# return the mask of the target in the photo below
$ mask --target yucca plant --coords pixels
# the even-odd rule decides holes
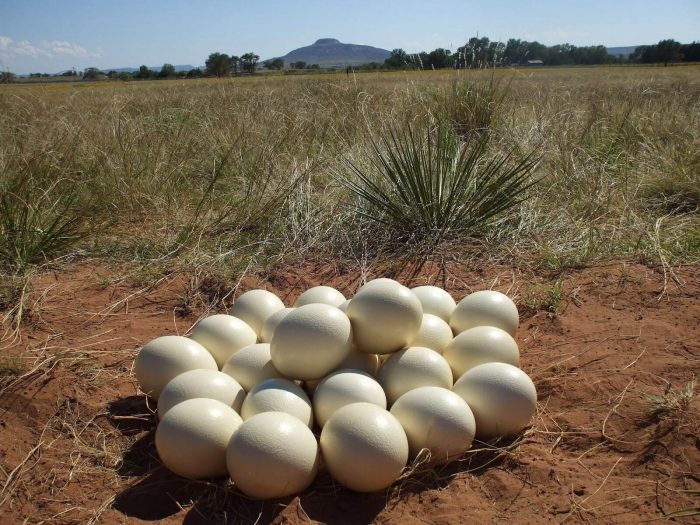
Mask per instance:
[[[368,170],[353,162],[348,163],[351,174],[340,174],[339,181],[360,198],[362,203],[358,211],[363,215],[392,229],[398,240],[409,240],[437,242],[459,236],[474,236],[482,233],[492,220],[524,199],[526,190],[534,183],[532,173],[539,160],[533,154],[521,155],[513,151],[499,155],[489,155],[487,136],[465,143],[458,140],[449,123],[440,123],[435,128],[417,133],[409,124],[402,128],[389,128],[385,137],[370,139],[371,149]]]

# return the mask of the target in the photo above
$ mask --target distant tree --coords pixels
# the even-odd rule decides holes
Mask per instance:
[[[231,58],[226,54],[216,52],[210,54],[205,63],[207,74],[215,76],[219,78],[230,75],[232,69]]]
[[[683,60],[690,62],[696,62],[700,61],[700,42],[693,42],[690,44],[681,45],[681,52],[683,55]]]
[[[186,74],[186,78],[201,78],[204,74],[202,70],[197,68],[189,70]]]
[[[256,67],[260,57],[252,52],[249,52],[241,56],[240,60],[242,69],[247,72],[251,74],[255,73]]]
[[[306,62],[304,61],[297,61],[291,63],[290,66],[293,69],[305,69],[306,67]]]
[[[402,48],[398,48],[391,51],[390,57],[385,60],[384,65],[389,68],[394,69],[399,69],[407,67],[409,63],[409,59],[407,54]]]
[[[239,56],[233,55],[230,58],[230,60],[231,70],[234,75],[238,75],[240,73],[241,65],[241,59]]]
[[[284,60],[281,58],[276,58],[266,61],[264,64],[267,69],[274,70],[279,70],[283,69],[284,65]]]
[[[318,70],[320,69],[320,65],[318,64],[309,64],[311,65],[307,65],[307,69],[314,70]]]
[[[94,67],[89,67],[84,70],[83,75],[83,79],[86,80],[95,80],[99,79],[101,74],[100,70]]]
[[[4,72],[0,71],[0,84],[7,84],[12,83],[15,81],[16,77],[13,72],[5,71]]]
[[[451,54],[449,50],[441,48],[438,48],[431,52],[427,53],[425,57],[421,57],[424,67],[430,67],[435,69],[439,69],[451,66]]]
[[[164,63],[158,75],[161,78],[172,78],[176,76],[176,72],[175,68],[172,64]]]
[[[146,65],[142,65],[134,76],[134,78],[142,80],[150,79],[154,76],[154,72],[149,69]]]
[[[662,62],[665,66],[670,63],[681,62],[683,59],[683,55],[681,51],[681,44],[673,39],[667,39],[659,42],[656,46],[656,62]]]

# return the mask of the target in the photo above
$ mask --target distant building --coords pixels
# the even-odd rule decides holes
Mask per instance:
[[[543,61],[539,59],[534,59],[536,60],[527,60],[526,64],[524,65],[533,66],[541,66],[543,65]]]

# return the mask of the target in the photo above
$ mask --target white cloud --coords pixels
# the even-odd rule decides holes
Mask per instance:
[[[26,55],[34,57],[41,55],[49,57],[52,55],[45,50],[31,44],[30,42],[25,40],[26,41],[21,41],[15,44],[10,47],[10,51],[16,54],[22,55]]]
[[[9,37],[4,36],[0,35],[0,49],[5,49],[9,47],[12,43],[13,41],[14,40]]]
[[[50,58],[59,57],[93,58],[100,56],[100,53],[91,52],[79,45],[71,42],[58,40],[52,41],[43,41],[36,45],[26,40],[15,42],[12,38],[0,35],[0,50],[4,56],[18,55],[36,58],[41,56]]]
[[[100,54],[90,52],[80,45],[65,41],[52,41],[50,42],[44,42],[43,45],[48,51],[50,53],[54,55],[64,56],[81,57],[81,58],[96,57]]]

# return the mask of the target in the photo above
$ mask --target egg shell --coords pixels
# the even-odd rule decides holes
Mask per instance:
[[[527,374],[515,366],[506,363],[492,362],[477,366],[469,370],[456,381],[453,391],[465,400],[472,410],[476,422],[477,438],[486,439],[517,434],[527,426],[536,411],[537,397],[535,386]]]
[[[156,399],[159,397],[161,391],[169,381],[180,374],[191,370],[200,369],[219,370],[214,358],[205,347],[193,340],[179,336],[163,336],[155,339],[146,344],[139,352],[134,362],[134,372],[142,391]]]
[[[447,389],[436,387],[419,387],[400,396],[392,407],[391,412],[401,424],[407,435],[411,457],[415,457],[422,449],[427,448],[431,454],[431,464],[444,464],[464,454],[471,446],[476,432],[475,418],[468,404],[458,395]]]
[[[453,382],[453,377],[449,364],[438,352],[424,347],[411,347],[395,353],[387,360],[383,364],[378,373],[378,379],[385,391],[389,405],[393,404],[400,396],[413,389],[426,386],[433,386],[451,389]]]
[[[257,333],[243,321],[233,316],[225,314],[217,314],[205,318],[198,322],[193,331],[191,338],[199,343],[207,349],[215,359],[220,369],[229,357],[242,348],[257,342]]]
[[[258,384],[268,379],[279,378],[285,377],[277,370],[272,362],[270,352],[270,345],[266,343],[258,343],[243,348],[230,357],[223,367],[222,372],[231,376],[248,392]]]
[[[285,308],[283,302],[273,293],[266,290],[259,289],[255,289],[244,293],[235,301],[231,308],[230,314],[242,320],[247,324],[260,336],[264,322],[271,315],[276,312]]]
[[[511,299],[504,294],[491,290],[481,290],[468,295],[459,302],[450,319],[450,325],[455,335],[475,326],[493,326],[503,329],[514,338],[519,324],[519,316],[517,308]]]
[[[376,285],[381,284],[387,284],[402,285],[397,281],[390,278],[381,277],[379,278],[373,279],[365,282],[365,284],[361,286],[358,290],[358,292],[363,289]]]
[[[184,401],[170,408],[160,421],[155,434],[156,449],[161,460],[168,469],[181,476],[192,479],[200,479],[220,476],[227,474],[226,451],[230,438],[242,423],[242,418],[229,406],[215,399],[196,398]]]
[[[452,340],[453,334],[449,324],[439,317],[431,314],[424,314],[419,331],[415,338],[407,346],[416,346],[429,348],[442,354],[444,350]]]
[[[334,479],[346,487],[359,492],[372,492],[388,488],[400,475],[407,462],[409,450],[406,435],[398,420],[385,409],[370,403],[354,403],[338,409],[326,423],[321,433],[320,443],[324,464]]]
[[[417,296],[421,303],[424,314],[429,314],[434,315],[449,323],[450,318],[456,306],[456,302],[449,293],[439,287],[427,285],[412,288],[411,291]]]
[[[237,488],[249,497],[260,500],[285,497],[304,491],[314,480],[318,468],[319,454],[317,441],[311,430],[297,419],[285,413],[277,412],[264,412],[244,421],[229,442],[226,454],[226,460],[230,476]]]
[[[313,400],[314,415],[319,426],[323,427],[333,413],[344,406],[354,403],[362,402],[372,403],[386,410],[386,396],[380,384],[369,374],[355,370],[341,370],[333,373],[321,381],[314,391]]]
[[[241,413],[243,420],[247,420],[257,414],[265,412],[283,412],[292,415],[309,427],[313,426],[314,417],[311,403],[307,395],[301,387],[295,383],[286,379],[269,379],[257,385],[249,392],[242,404]]]
[[[465,330],[459,334],[452,340],[443,353],[443,357],[448,361],[452,369],[454,377],[458,378],[471,368],[489,362],[503,362],[519,367],[519,350],[516,341],[506,332],[502,329],[490,326],[480,326]]]
[[[418,333],[422,320],[422,308],[419,300],[409,289],[397,283],[387,281],[378,283],[365,285],[352,299],[347,309],[347,314],[352,324],[354,341],[356,346],[360,351],[373,354],[385,354],[394,352],[406,346]]]
[[[317,286],[309,289],[302,293],[295,302],[293,306],[298,307],[315,303],[326,304],[331,306],[338,307],[346,301],[346,297],[340,292],[334,288],[329,286]]]
[[[279,310],[268,317],[263,324],[260,335],[260,341],[263,343],[269,343],[271,340],[275,330],[277,326],[285,316],[295,309],[293,308],[283,308],[285,309]]]
[[[246,394],[241,385],[231,376],[216,370],[200,369],[186,372],[175,377],[164,387],[158,399],[158,414],[160,419],[174,406],[189,399],[202,398],[215,399],[225,404],[238,413],[240,409]]]
[[[278,325],[271,340],[270,347],[272,361],[277,369],[288,378],[303,380],[319,379],[336,369],[352,350],[352,329],[348,317],[336,307],[323,304],[309,304],[297,308],[286,316]]]
[[[352,370],[361,371],[369,374],[375,378],[379,367],[380,361],[378,356],[374,354],[368,354],[360,352],[353,348],[348,355],[338,366],[332,373],[339,370]],[[307,392],[313,393],[320,382],[330,374],[323,378],[314,380],[308,380],[304,382],[304,387]]]
[[[344,302],[339,305],[338,306],[338,307],[341,311],[345,313],[347,312],[347,308],[350,302],[350,299],[346,299]]]

